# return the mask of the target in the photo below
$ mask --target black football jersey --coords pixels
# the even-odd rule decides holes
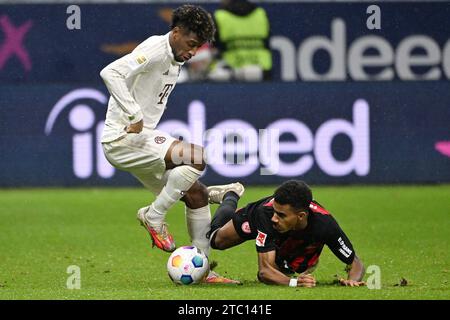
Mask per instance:
[[[331,214],[322,206],[318,202],[314,201],[310,204],[307,227],[303,230],[280,233],[275,230],[271,221],[273,214],[273,197],[267,197],[256,202],[248,204],[243,210],[247,214],[252,234],[256,241],[256,248],[258,252],[266,252],[276,250],[276,261],[281,271],[288,273],[292,272],[296,272],[300,273],[315,265],[318,261],[324,245],[327,245],[334,254],[345,264],[352,264],[355,254],[353,247],[350,241]]]

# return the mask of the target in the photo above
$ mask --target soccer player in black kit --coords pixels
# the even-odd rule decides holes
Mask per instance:
[[[316,279],[310,274],[316,267],[324,245],[328,246],[338,259],[347,265],[348,278],[339,280],[340,284],[346,286],[361,286],[366,284],[362,281],[365,271],[361,260],[356,256],[355,251],[350,241],[336,221],[326,209],[313,199],[311,190],[304,181],[290,180],[278,187],[274,194],[236,210],[238,201],[243,192],[243,186],[238,183],[222,186],[212,186],[208,188],[210,203],[221,203],[211,223],[211,229],[208,234],[212,248],[222,250],[232,247],[252,239],[256,241],[256,249],[258,253],[258,279],[267,284],[312,287],[316,286]],[[290,277],[295,273],[300,274],[295,278]],[[241,187],[236,189],[237,184]]]

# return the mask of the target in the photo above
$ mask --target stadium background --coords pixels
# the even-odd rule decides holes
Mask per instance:
[[[446,2],[378,2],[382,15],[381,30],[369,30],[366,26],[368,1],[346,2],[260,1],[271,21],[271,46],[274,56],[274,80],[266,83],[181,83],[172,94],[160,127],[193,142],[201,143],[203,131],[213,128],[241,132],[246,161],[242,164],[210,165],[202,181],[209,184],[240,180],[250,189],[249,200],[265,195],[273,186],[288,178],[300,178],[313,185],[332,207],[362,248],[365,240],[359,220],[373,221],[372,233],[386,227],[368,212],[377,205],[406,219],[427,209],[426,201],[436,210],[427,222],[429,253],[438,258],[440,272],[448,272],[448,230],[450,166],[450,90],[450,5]],[[35,207],[46,219],[34,221],[40,226],[56,224],[54,213],[60,211],[85,223],[74,227],[85,228],[91,221],[92,211],[110,198],[115,199],[126,198],[116,210],[131,212],[148,197],[142,189],[101,189],[105,186],[126,187],[140,185],[130,175],[114,170],[105,162],[98,143],[109,95],[98,74],[103,67],[121,55],[110,47],[127,48],[153,34],[163,34],[169,29],[159,15],[160,9],[176,7],[182,1],[78,1],[81,11],[81,30],[68,30],[66,26],[68,1],[0,1],[0,185],[3,244],[0,255],[19,270],[26,250],[32,251],[33,238],[24,246],[16,237],[21,231],[17,217]],[[275,128],[280,130],[279,174],[260,175],[267,163],[261,163],[258,129]],[[387,239],[374,236],[380,244],[386,242],[385,252],[395,252],[388,243],[398,245],[422,224],[411,224],[400,232],[386,230]],[[38,297],[63,298],[65,293],[34,292],[43,282],[42,278],[32,289],[6,292],[6,298]],[[346,216],[341,212],[356,212],[362,210],[353,204],[356,194],[361,207],[369,207],[364,218]],[[13,285],[4,283],[11,273],[6,262],[0,278],[0,294]],[[396,190],[365,185],[434,184],[426,187],[400,187]],[[320,41],[330,44],[331,51],[318,50],[308,56],[307,49]],[[218,6],[218,1],[202,2],[193,1],[212,11]],[[115,237],[118,231],[114,226],[109,232],[118,247],[112,250],[124,250]],[[400,203],[380,205],[390,193]],[[366,246],[366,256],[378,249],[371,244]],[[439,284],[445,289],[440,297],[448,298],[448,284]],[[174,233],[186,234],[180,222]],[[115,212],[126,226],[125,216],[124,212]],[[18,187],[46,187],[42,189],[14,189]],[[383,266],[377,254],[371,260]],[[64,245],[55,251],[65,256]],[[90,196],[92,203],[77,202]],[[83,253],[93,261],[95,253]],[[416,214],[407,204],[414,202]],[[90,187],[84,190],[64,187]],[[106,210],[113,210],[114,205],[109,203]],[[79,258],[78,264],[90,264]],[[340,185],[357,185],[346,189]],[[411,297],[421,298],[416,291]],[[189,241],[180,234],[180,241]],[[163,293],[157,298],[168,298]],[[186,292],[177,295],[184,298]]]
[[[202,144],[202,134],[207,129],[220,128],[228,134],[245,130],[240,147],[245,155],[245,164],[211,165],[203,179],[207,183],[220,183],[238,179],[247,184],[274,184],[290,177],[301,176],[312,183],[414,183],[450,181],[450,171],[448,121],[450,117],[450,94],[448,88],[450,73],[449,7],[447,3],[382,3],[382,30],[367,30],[366,3],[283,3],[262,3],[267,10],[271,23],[271,44],[274,54],[274,82],[261,84],[223,83],[180,84],[171,97],[160,128],[184,135],[187,140]],[[121,54],[106,48],[142,42],[149,34],[164,34],[168,29],[167,24],[158,16],[159,10],[175,4],[109,4],[81,5],[81,30],[70,30],[66,28],[67,4],[2,5],[3,49],[0,73],[1,92],[0,109],[2,124],[0,128],[1,167],[0,186],[121,185],[138,185],[128,174],[115,172],[106,162],[97,145],[109,95],[99,76],[99,71]],[[259,139],[258,130],[269,127],[281,130],[280,174],[262,176],[259,149],[253,138]],[[372,41],[363,52],[367,56],[380,54],[374,47],[387,46],[378,61],[381,66],[356,58],[358,47],[364,41]],[[20,30],[27,26],[18,43],[19,51],[9,54],[5,27]],[[332,43],[332,59],[323,49],[307,56],[307,44],[316,41],[319,36]],[[218,5],[214,4],[203,4],[211,11]],[[313,21],[311,17],[319,12],[322,18]],[[362,101],[367,107],[358,108],[356,101]],[[20,51],[28,57],[20,60]],[[17,127],[17,120],[27,125]],[[370,66],[358,68],[363,63]],[[225,149],[223,159],[228,158]]]

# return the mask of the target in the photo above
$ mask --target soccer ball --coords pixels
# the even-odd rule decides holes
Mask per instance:
[[[184,246],[175,250],[170,256],[167,263],[168,274],[172,281],[178,284],[190,285],[191,284],[196,284],[202,281],[207,275],[209,271],[209,264],[208,259],[204,253],[201,250],[194,246]]]

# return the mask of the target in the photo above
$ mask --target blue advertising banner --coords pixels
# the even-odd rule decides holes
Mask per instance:
[[[450,133],[448,124],[450,117],[450,91],[446,82],[425,82],[403,83],[373,82],[369,83],[324,83],[318,84],[296,83],[248,84],[179,84],[171,97],[166,111],[158,128],[193,142],[203,144],[208,151],[208,170],[202,179],[207,185],[239,180],[247,184],[275,184],[292,177],[304,179],[313,184],[346,183],[421,183],[450,181]],[[74,186],[137,185],[137,181],[127,173],[117,171],[108,164],[102,153],[99,142],[109,95],[103,86],[44,85],[2,86],[0,104],[0,186]]]
[[[369,3],[264,3],[271,25],[270,46],[273,52],[274,62],[273,72],[274,80],[291,81],[408,81],[412,80],[445,81],[450,80],[450,3],[446,2],[378,3],[379,11],[368,10]],[[80,13],[79,30],[73,20],[74,10],[68,10],[69,5],[0,5],[0,83],[28,83],[45,82],[98,84],[98,73],[107,64],[130,51],[140,42],[152,35],[166,33],[168,29],[168,10],[175,8],[176,4],[79,4]],[[218,3],[202,5],[211,12],[218,8]],[[373,20],[375,12],[379,13],[379,21]]]

